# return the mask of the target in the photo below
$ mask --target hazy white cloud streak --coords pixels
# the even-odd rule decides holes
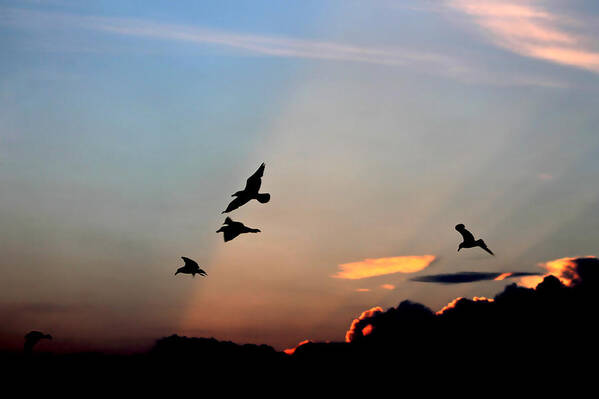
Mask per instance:
[[[442,69],[456,70],[464,68],[451,57],[424,51],[412,51],[404,48],[360,46],[327,41],[298,39],[294,38],[235,33],[211,30],[185,25],[169,24],[130,18],[115,18],[29,11],[18,9],[0,9],[0,24],[20,27],[73,28],[101,31],[122,35],[231,47],[259,54],[271,56],[359,62],[386,65],[404,65],[412,63],[426,63],[436,65]]]

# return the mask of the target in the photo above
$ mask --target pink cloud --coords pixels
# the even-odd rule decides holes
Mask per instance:
[[[491,40],[500,46],[521,55],[564,65],[585,69],[599,73],[599,52],[584,45],[584,36],[567,31],[564,26],[570,25],[570,21],[560,15],[551,13],[532,1],[520,1],[510,0],[501,2],[489,0],[449,0],[449,6],[473,18],[474,22],[490,35]]]

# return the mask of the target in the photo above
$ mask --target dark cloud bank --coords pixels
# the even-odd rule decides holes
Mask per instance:
[[[467,283],[488,280],[494,280],[507,273],[485,272],[459,272],[461,273],[445,274],[429,275],[412,278],[411,281],[447,284]],[[540,273],[518,272],[513,272],[504,278],[514,278],[527,276],[540,275]]]
[[[66,355],[37,354],[30,358],[6,354],[15,364],[65,372],[102,370],[121,375],[162,371],[166,373],[183,374],[191,378],[212,373],[259,374],[310,372],[322,373],[383,371],[396,373],[397,377],[417,374],[421,377],[434,378],[449,374],[459,377],[464,384],[469,384],[474,375],[511,375],[513,379],[529,378],[541,370],[564,377],[564,373],[578,373],[584,366],[583,358],[587,357],[594,362],[598,353],[597,317],[599,286],[599,260],[595,258],[580,258],[575,260],[578,277],[575,284],[566,287],[555,276],[548,276],[534,289],[510,285],[492,299],[458,299],[437,313],[423,305],[406,300],[387,310],[373,309],[351,323],[351,334],[346,334],[350,342],[302,343],[290,356],[265,345],[240,345],[208,338],[188,338],[175,335],[159,339],[149,353],[125,356],[121,355],[82,354]]]

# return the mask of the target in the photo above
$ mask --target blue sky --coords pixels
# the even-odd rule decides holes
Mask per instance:
[[[475,1],[121,2],[87,2],[55,1],[4,1],[0,6],[0,211],[1,223],[0,310],[8,321],[0,332],[2,342],[13,347],[27,329],[51,330],[64,348],[128,348],[149,345],[153,339],[174,332],[288,347],[303,339],[341,340],[353,317],[372,306],[392,307],[404,299],[417,300],[437,310],[457,296],[492,296],[511,280],[444,287],[410,282],[413,272],[350,280],[331,278],[343,264],[374,258],[434,255],[436,260],[420,273],[542,271],[539,263],[568,256],[597,255],[597,206],[599,53],[597,7],[592,1]],[[261,162],[267,162],[263,188],[273,195],[269,205],[250,203],[231,216],[263,231],[225,244],[216,232],[224,218],[219,212]],[[464,222],[498,254],[494,259],[476,251],[455,253],[460,238],[452,226]],[[196,259],[209,274],[207,280],[173,277],[182,255]]]

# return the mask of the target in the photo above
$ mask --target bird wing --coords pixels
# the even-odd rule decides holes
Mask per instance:
[[[472,233],[467,230],[466,228],[463,228],[459,230],[456,230],[462,235],[464,242],[470,242],[474,241],[474,237]]]
[[[495,256],[493,252],[486,246],[487,245],[483,243],[480,247],[487,252],[492,255]]]
[[[253,192],[257,193],[259,191],[261,184],[261,179],[263,175],[265,167],[264,163],[261,164],[261,165],[255,173],[247,179],[246,184],[244,191],[249,192]]]
[[[237,197],[233,200],[230,202],[225,211],[221,212],[223,213],[227,213],[232,211],[238,208],[243,205],[249,201],[249,198],[245,197]]]
[[[199,267],[199,265],[193,260],[189,258],[185,257],[181,257],[184,261],[185,262],[185,266],[192,266]]]
[[[225,242],[231,241],[232,240],[238,236],[240,234],[239,231],[230,228],[223,231],[223,237]]]

